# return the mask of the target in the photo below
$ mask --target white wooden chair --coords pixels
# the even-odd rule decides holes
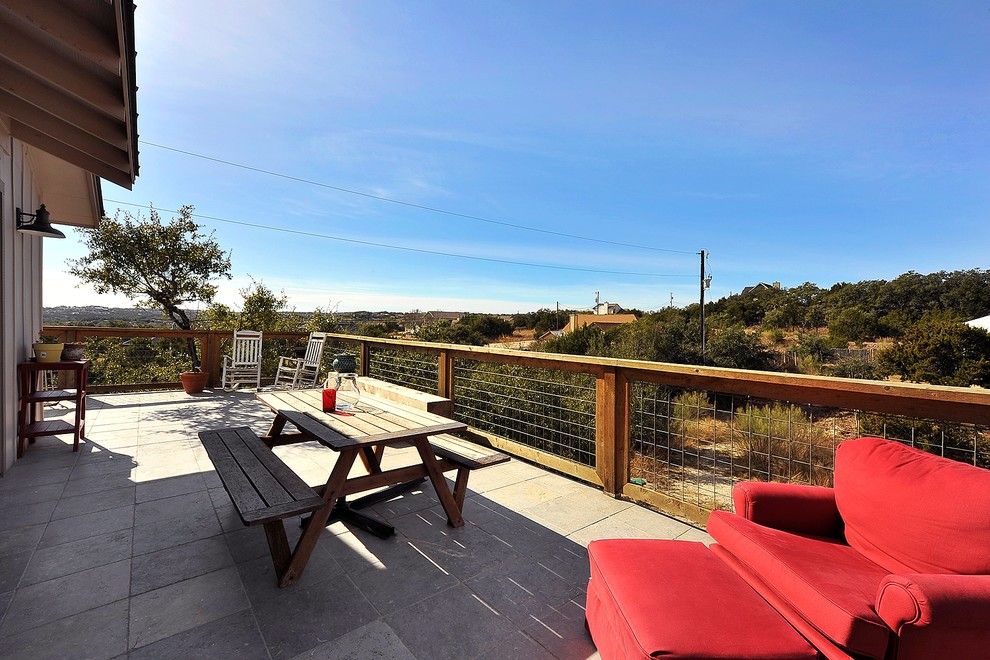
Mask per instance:
[[[222,388],[231,389],[241,385],[249,385],[260,389],[261,379],[262,339],[263,333],[259,331],[242,330],[234,332],[231,354],[223,356],[222,379]]]
[[[327,334],[320,332],[312,332],[309,336],[304,357],[300,358],[281,356],[275,378],[275,387],[286,387],[291,389],[316,387],[318,381],[323,350],[326,342]]]

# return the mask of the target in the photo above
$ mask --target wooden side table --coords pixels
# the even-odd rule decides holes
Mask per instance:
[[[19,409],[17,457],[23,456],[29,440],[33,442],[35,437],[73,433],[73,451],[78,451],[79,441],[85,432],[86,399],[90,361],[82,360],[51,362],[39,362],[32,360],[18,364]],[[74,401],[75,407],[74,424],[61,420],[45,420],[43,414],[39,412],[41,405],[59,401]],[[46,371],[65,372],[74,376],[74,389],[43,390],[39,388],[42,373]]]

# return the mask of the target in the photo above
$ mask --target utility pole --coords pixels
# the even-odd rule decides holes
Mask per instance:
[[[556,317],[555,330],[559,330],[561,326],[560,325],[560,308],[559,301],[556,301]]]
[[[706,252],[703,248],[699,253],[700,257],[700,310],[701,332],[701,351],[702,363],[704,364],[705,360],[706,344],[705,311],[706,270]]]

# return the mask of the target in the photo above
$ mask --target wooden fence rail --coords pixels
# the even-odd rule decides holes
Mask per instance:
[[[704,519],[706,508],[665,494],[660,486],[645,487],[629,479],[633,451],[633,387],[652,386],[710,393],[715,401],[715,395],[844,410],[965,425],[977,428],[972,450],[974,464],[990,459],[990,447],[980,429],[990,428],[990,390],[861,380],[559,354],[335,334],[328,338],[357,354],[361,375],[370,375],[375,355],[398,351],[415,353],[436,372],[436,394],[458,402],[459,385],[455,378],[455,365],[492,364],[507,368],[526,368],[540,373],[583,374],[594,379],[593,461],[581,462],[480,429],[478,433],[499,448],[602,487],[608,493],[647,502],[696,520]],[[142,337],[192,338],[201,341],[204,368],[209,370],[213,385],[219,382],[221,342],[229,338],[229,333],[151,328],[114,328],[49,326],[43,332],[69,341],[81,341],[88,337]],[[305,333],[265,333],[265,338],[304,341]],[[718,469],[719,456],[713,451],[713,458],[699,455],[698,465],[710,470]],[[726,412],[730,417],[735,409],[733,403]]]

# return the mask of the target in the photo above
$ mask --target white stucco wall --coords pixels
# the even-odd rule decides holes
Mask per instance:
[[[16,455],[17,395],[16,365],[30,355],[32,343],[40,332],[42,324],[42,294],[43,238],[22,234],[15,231],[15,207],[31,212],[39,206],[41,191],[32,170],[25,145],[10,136],[8,119],[0,114],[0,247],[0,335],[2,342],[0,353],[0,429],[2,436],[0,447],[0,471],[6,471],[14,462]]]

